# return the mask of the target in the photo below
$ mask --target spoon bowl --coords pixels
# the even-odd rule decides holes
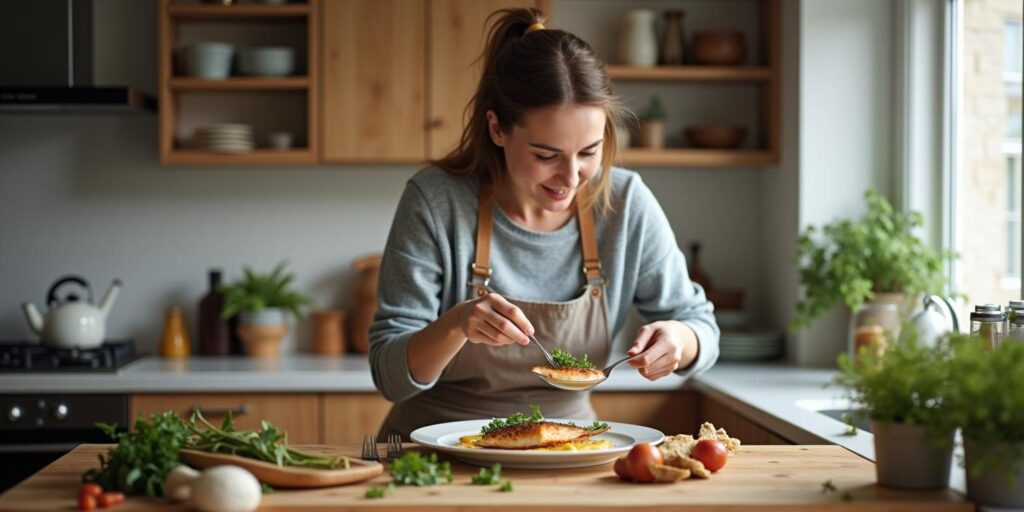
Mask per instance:
[[[588,390],[600,384],[608,379],[615,368],[621,364],[633,358],[640,356],[643,353],[623,358],[613,363],[602,370],[604,376],[599,379],[583,381],[573,381],[556,379],[534,372],[539,378],[555,388],[572,391],[583,391]]]

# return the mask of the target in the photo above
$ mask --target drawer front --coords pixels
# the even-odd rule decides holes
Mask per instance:
[[[324,408],[323,412],[324,424],[324,443],[329,444],[360,444],[366,434],[376,434],[391,407],[391,403],[376,393],[341,393],[324,395]]]
[[[235,429],[258,430],[262,420],[266,420],[287,433],[289,444],[319,443],[321,439],[318,395],[312,394],[138,394],[131,397],[131,416],[133,420],[140,414],[156,413],[171,410],[187,420],[196,408],[212,423],[219,425],[229,410],[233,413]]]

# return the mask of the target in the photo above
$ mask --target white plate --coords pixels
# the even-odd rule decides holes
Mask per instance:
[[[656,429],[624,423],[606,422],[611,427],[609,431],[594,437],[594,439],[610,440],[614,446],[604,450],[570,452],[564,451],[529,451],[490,449],[483,448],[477,449],[458,447],[459,437],[479,434],[482,427],[490,423],[491,419],[461,421],[437,424],[420,428],[412,432],[410,437],[414,442],[453,456],[463,462],[481,466],[489,466],[497,462],[508,468],[551,469],[585,467],[605,464],[613,461],[619,456],[629,451],[632,446],[639,443],[659,444],[665,439],[664,434]],[[547,421],[566,423],[571,420],[546,418]]]

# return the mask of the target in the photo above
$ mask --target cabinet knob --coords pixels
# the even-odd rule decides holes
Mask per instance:
[[[444,126],[444,119],[440,117],[436,117],[428,121],[426,125],[427,129],[438,129]]]
[[[10,422],[14,423],[21,419],[23,415],[22,409],[19,406],[15,405],[9,408],[7,416]]]
[[[53,409],[52,414],[54,419],[59,421],[67,418],[69,411],[69,409],[67,405],[63,403],[60,403]]]

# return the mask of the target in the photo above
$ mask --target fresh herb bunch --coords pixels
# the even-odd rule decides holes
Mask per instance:
[[[558,367],[567,368],[582,368],[587,369],[594,368],[594,364],[588,360],[588,355],[584,353],[582,359],[578,359],[569,353],[558,348],[554,348],[551,355]]]
[[[246,265],[243,270],[244,278],[228,286],[222,288],[225,298],[224,308],[221,315],[225,319],[231,318],[242,311],[258,312],[266,308],[280,308],[290,311],[297,317],[301,317],[300,308],[311,303],[309,298],[291,289],[294,274],[285,274],[286,261],[282,261],[268,274],[258,274]]]
[[[530,404],[531,413],[530,417],[520,413],[515,413],[505,419],[497,418],[493,418],[491,422],[481,428],[481,434],[485,435],[496,430],[524,423],[537,423],[545,420],[539,408],[536,404]]]
[[[142,414],[136,419],[133,430],[129,432],[117,432],[117,425],[97,424],[118,445],[106,454],[99,455],[100,467],[90,469],[83,474],[83,482],[93,482],[110,491],[116,490],[135,495],[144,494],[150,497],[161,497],[164,492],[163,486],[167,473],[176,466],[180,465],[180,449],[186,445],[191,432],[181,418],[171,411],[159,414],[151,414],[148,422]]]
[[[471,477],[471,483],[474,485],[496,485],[500,483],[501,471],[501,463],[496,463],[490,468],[482,467],[477,475]]]
[[[219,429],[204,418],[198,411],[194,411],[188,429],[194,436],[186,447],[213,453],[223,453],[261,460],[283,466],[317,469],[348,469],[350,464],[348,459],[307,453],[289,447],[287,443],[287,435],[267,421],[262,421],[260,431],[235,431],[233,427],[233,415],[229,412]]]
[[[952,339],[953,352],[952,373],[957,376],[957,382],[948,396],[948,410],[952,421],[963,429],[963,436],[977,443],[1000,443],[1001,449],[989,450],[967,469],[975,475],[989,468],[1011,474],[1014,462],[1024,456],[1024,343],[1007,339],[991,351],[985,350],[985,342],[982,338],[959,335]]]
[[[864,194],[868,205],[868,214],[859,221],[840,220],[819,228],[810,225],[799,237],[796,261],[800,266],[799,277],[805,291],[802,299],[797,305],[792,327],[798,330],[842,302],[852,310],[856,310],[876,293],[898,292],[912,295],[925,292],[939,294],[947,283],[942,269],[945,262],[956,257],[954,252],[936,252],[915,235],[914,230],[924,225],[921,212],[897,212],[884,196],[874,190],[869,190]]]
[[[506,480],[499,488],[500,493],[501,492],[511,492],[515,489],[513,489],[512,481],[508,480]]]
[[[387,495],[393,492],[395,487],[393,481],[386,486],[374,486],[369,488],[365,493],[365,498],[370,499],[376,499],[383,498]]]
[[[435,452],[426,457],[421,452],[411,451],[392,461],[390,471],[395,483],[400,485],[430,486],[449,483],[453,480],[450,462],[439,462]]]
[[[951,368],[952,353],[948,340],[942,340],[934,347],[920,345],[914,337],[889,348],[882,356],[872,346],[862,347],[855,361],[846,354],[840,354],[839,359],[840,372],[833,381],[844,387],[858,410],[857,414],[880,422],[924,426],[929,430],[936,442],[953,427],[946,406],[946,399],[957,384]]]

